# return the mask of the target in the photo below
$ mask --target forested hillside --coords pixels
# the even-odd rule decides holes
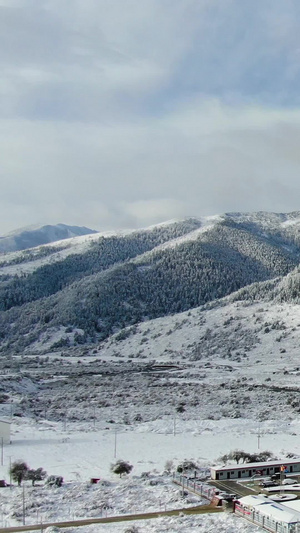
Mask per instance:
[[[151,231],[135,232],[127,236],[121,237],[114,236],[105,238],[101,237],[90,245],[86,253],[73,255],[53,264],[48,264],[34,271],[31,275],[23,277],[16,277],[6,280],[0,287],[0,310],[4,311],[10,309],[55,293],[77,280],[95,273],[106,270],[119,263],[123,263],[169,240],[183,235],[200,226],[200,222],[191,219],[185,222],[173,224],[169,227],[157,227]]]
[[[19,276],[4,275],[0,286],[0,331],[2,351],[8,353],[29,346],[48,332],[60,331],[60,335],[52,347],[86,342],[94,343],[127,326],[149,318],[154,318],[187,310],[216,300],[252,284],[288,274],[299,264],[299,218],[295,212],[289,215],[261,214],[232,214],[210,220],[199,219],[189,219],[130,233],[123,236],[100,237],[90,244],[83,253],[70,255],[59,261],[49,262],[30,273]],[[253,294],[262,290],[261,286],[252,285],[250,289],[244,289],[244,294]]]

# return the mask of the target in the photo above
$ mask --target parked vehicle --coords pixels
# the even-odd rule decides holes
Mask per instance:
[[[260,486],[264,485],[262,484],[266,482],[270,482],[272,481],[270,475],[269,477],[267,476],[262,478],[261,478],[258,483],[259,487]]]
[[[297,483],[297,480],[292,478],[287,478],[283,480],[282,485],[292,485]]]
[[[282,479],[283,481],[286,477],[287,476],[283,473],[278,472],[278,473],[272,475],[271,477],[272,481],[276,481],[278,482]]]
[[[279,484],[274,481],[265,481],[260,484],[260,485],[265,488],[270,487],[277,486],[275,485]]]
[[[225,492],[221,492],[217,495],[222,499],[223,499],[227,501],[231,501],[237,498],[237,495],[235,494],[233,494]]]

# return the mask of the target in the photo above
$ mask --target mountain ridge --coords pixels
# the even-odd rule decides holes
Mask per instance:
[[[96,231],[86,227],[72,226],[67,226],[69,225],[59,223],[55,225],[31,226],[24,228],[20,228],[0,237],[0,253],[5,253],[15,251],[19,251],[38,246],[81,235],[97,233]]]
[[[209,306],[225,297],[242,298],[249,301],[256,294],[265,299],[269,286],[275,287],[273,280],[282,279],[289,275],[297,279],[300,262],[300,212],[282,214],[258,212],[226,214],[213,217],[191,217],[121,234],[95,235],[80,252],[60,257],[56,247],[42,247],[19,254],[18,267],[35,263],[35,268],[31,271],[14,273],[13,264],[0,264],[0,336],[2,353],[29,350],[31,345],[47,335],[47,331],[60,332],[53,348],[83,344],[96,345],[116,332],[141,322],[190,310],[202,306]],[[288,282],[281,292],[281,300],[287,299],[298,290],[298,281]],[[46,254],[42,266],[38,260],[39,254]]]

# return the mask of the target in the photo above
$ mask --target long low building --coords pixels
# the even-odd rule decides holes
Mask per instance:
[[[272,461],[257,463],[246,463],[213,467],[211,467],[211,479],[218,480],[223,480],[245,478],[250,478],[255,475],[270,476],[283,470],[286,473],[300,473],[300,460],[281,460],[279,461]]]
[[[242,497],[234,503],[234,512],[238,515],[263,528],[270,532],[283,533],[300,533],[300,512],[290,508],[286,505],[282,503],[277,503],[262,495],[250,496]]]

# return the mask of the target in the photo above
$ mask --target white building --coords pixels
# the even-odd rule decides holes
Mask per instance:
[[[276,533],[300,533],[300,511],[293,509],[282,503],[276,503],[265,496],[261,495],[253,495],[241,498],[234,503],[234,512],[238,515],[267,530],[268,531]]]
[[[0,421],[0,447],[2,444],[10,444],[11,442],[11,438],[10,429],[11,423],[7,421],[1,420]],[[2,440],[3,438],[3,442]]]
[[[223,480],[245,478],[250,478],[255,475],[268,476],[278,473],[282,470],[286,473],[300,473],[300,461],[299,460],[287,460],[271,461],[256,463],[244,463],[237,465],[227,465],[219,467],[211,467],[211,479],[218,480]]]

